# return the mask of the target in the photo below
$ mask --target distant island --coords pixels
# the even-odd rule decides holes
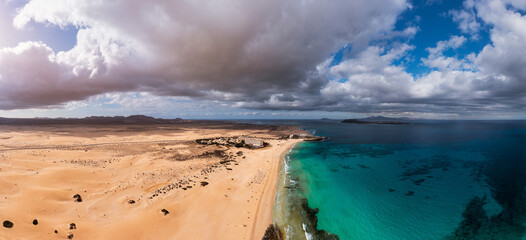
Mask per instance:
[[[403,122],[411,119],[407,118],[392,118],[380,116],[374,116],[372,117],[365,118],[359,119],[346,119],[341,121],[341,123],[365,124],[392,124],[396,125],[409,124],[408,122]]]

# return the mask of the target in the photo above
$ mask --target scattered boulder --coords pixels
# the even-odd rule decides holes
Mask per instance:
[[[200,185],[201,183],[201,186],[205,187],[203,186],[205,186],[209,184],[209,183],[205,181],[201,181]]]
[[[135,202],[135,200],[128,200],[127,203],[130,204],[134,204]]]
[[[71,230],[75,230],[76,228],[76,224],[75,223],[71,223],[69,229]]]
[[[58,230],[54,230],[54,233],[57,234],[58,234]]]
[[[33,225],[38,225],[38,220],[36,219],[35,218],[32,222]]]
[[[67,239],[73,239],[73,235],[74,237],[73,233],[69,232],[67,235]]]
[[[302,199],[301,202],[301,206],[304,211],[305,211],[306,220],[304,227],[305,231],[311,233],[312,239],[335,240],[340,240],[339,236],[336,235],[321,229],[318,229],[318,221],[317,214],[320,210],[317,208],[313,208],[315,209],[309,207],[307,199]]]
[[[6,228],[12,228],[14,226],[13,222],[9,221],[10,220],[6,220],[3,222],[3,226]]]
[[[391,188],[387,189],[390,191],[388,192],[395,192],[396,190]]]
[[[411,196],[414,195],[414,191],[409,191],[405,194],[403,195],[407,196]]]
[[[165,216],[169,214],[169,211],[165,209],[162,209],[161,211]]]
[[[276,224],[271,224],[266,230],[262,239],[263,240],[280,240],[282,239],[280,230],[277,226]]]
[[[83,201],[81,196],[78,194],[76,194],[72,197],[74,198],[76,202],[82,202]]]

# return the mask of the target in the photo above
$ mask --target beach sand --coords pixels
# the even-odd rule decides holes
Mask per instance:
[[[13,224],[12,228],[0,227],[0,239],[68,239],[68,235],[74,239],[261,239],[265,230],[272,222],[272,210],[281,157],[300,139],[277,139],[300,129],[288,128],[199,122],[164,125],[84,125],[0,126],[0,221],[10,220]],[[253,149],[197,144],[194,139],[243,135],[264,138],[271,146],[261,149]],[[77,193],[83,201],[78,202]],[[34,218],[39,222],[33,225]]]

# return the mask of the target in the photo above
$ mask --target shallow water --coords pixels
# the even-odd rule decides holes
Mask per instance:
[[[409,125],[368,125],[342,124],[337,121],[315,121],[297,121],[263,122],[270,123],[298,125],[319,135],[331,137],[326,141],[315,143],[302,143],[297,145],[284,160],[278,188],[274,212],[275,220],[287,235],[287,239],[331,239],[335,233],[341,239],[526,239],[526,121],[457,121],[415,122]],[[315,227],[313,215],[318,221]]]

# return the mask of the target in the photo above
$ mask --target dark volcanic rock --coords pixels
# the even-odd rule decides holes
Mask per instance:
[[[76,228],[76,224],[75,223],[71,223],[69,229],[71,230],[75,230]]]
[[[73,233],[70,232],[69,234],[68,232],[67,239],[73,239],[73,235],[74,237]]]
[[[164,215],[168,215],[169,213],[169,211],[165,209],[162,209],[161,211]]]
[[[10,220],[6,220],[3,222],[3,226],[6,228],[12,228],[14,226],[13,222],[9,221]]]
[[[83,201],[81,196],[78,194],[76,194],[72,197],[74,198],[76,202],[82,202]]]
[[[201,183],[201,186],[205,187],[203,186],[205,186],[209,184],[209,183],[205,181],[201,181],[200,185]]]
[[[128,200],[127,203],[130,204],[134,204],[135,202],[135,200]]]
[[[38,220],[36,219],[35,218],[32,222],[33,225],[38,225]]]
[[[313,137],[308,137],[303,140],[306,142],[318,142],[328,139],[328,137],[312,136]]]
[[[266,230],[262,240],[280,240],[282,239],[280,230],[279,229],[276,224],[271,224]]]
[[[317,229],[317,224],[318,220],[316,215],[319,211],[319,209],[317,208],[313,209],[308,206],[308,204],[307,200],[304,200],[303,204],[302,202],[302,207],[306,214],[307,220],[308,218],[307,230],[310,234],[311,233],[314,238],[312,239],[333,240],[339,240],[339,237],[336,235],[326,231]]]

